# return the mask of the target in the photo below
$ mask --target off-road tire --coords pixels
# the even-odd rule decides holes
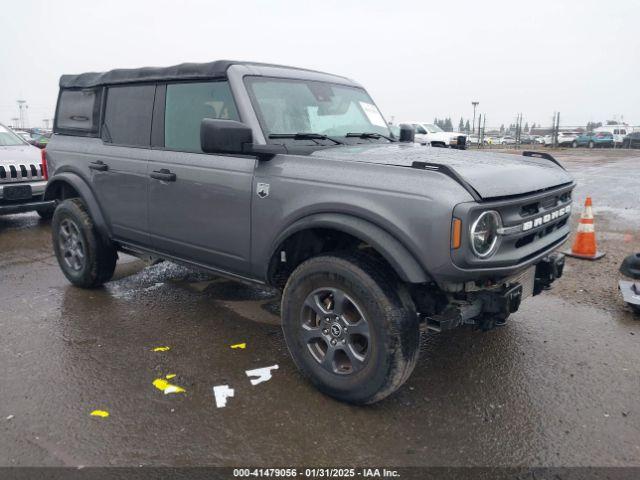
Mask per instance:
[[[405,287],[392,270],[382,262],[365,254],[333,253],[309,259],[297,267],[287,281],[282,298],[282,318],[285,340],[295,363],[303,374],[322,392],[339,400],[356,404],[370,404],[383,399],[399,388],[410,376],[418,360],[420,335],[416,309]],[[338,374],[325,369],[313,355],[303,338],[303,310],[305,301],[312,292],[326,288],[338,288],[355,301],[369,324],[368,352],[360,370],[347,374]]]
[[[84,202],[79,198],[72,198],[60,202],[54,211],[51,225],[53,246],[60,267],[67,278],[73,285],[83,288],[95,288],[110,280],[114,272],[117,258],[117,253],[114,247],[103,240],[96,228],[88,212]],[[79,240],[82,244],[84,255],[84,261],[78,270],[74,270],[65,262],[61,237],[61,224],[66,221],[77,226],[79,233]]]

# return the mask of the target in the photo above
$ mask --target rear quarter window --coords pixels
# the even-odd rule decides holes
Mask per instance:
[[[98,132],[102,89],[64,89],[60,93],[54,126],[56,133],[75,135],[96,135]]]

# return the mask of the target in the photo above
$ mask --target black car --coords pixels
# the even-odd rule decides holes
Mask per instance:
[[[640,148],[640,132],[632,132],[623,138],[622,147],[625,148]]]

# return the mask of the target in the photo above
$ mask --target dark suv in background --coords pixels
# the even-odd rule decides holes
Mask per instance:
[[[563,256],[553,252],[568,238],[573,179],[549,154],[525,152],[524,156],[422,147],[413,143],[413,130],[402,128],[398,139],[369,95],[359,84],[344,77],[295,68],[242,62],[219,61],[162,68],[146,68],[62,76],[53,136],[45,152],[50,175],[45,198],[58,202],[52,222],[53,246],[62,271],[74,285],[91,289],[111,279],[119,251],[168,259],[239,280],[282,290],[282,320],[285,339],[296,364],[322,392],[352,403],[373,403],[402,386],[417,362],[421,326],[435,332],[470,324],[485,329],[504,324],[524,299],[545,290],[562,274]]]

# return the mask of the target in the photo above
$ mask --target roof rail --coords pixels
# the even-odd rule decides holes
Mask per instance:
[[[522,154],[523,156],[530,157],[540,158],[544,159],[549,160],[557,165],[564,170],[566,170],[563,165],[558,162],[553,156],[548,153],[544,152],[530,151],[523,151]]]

